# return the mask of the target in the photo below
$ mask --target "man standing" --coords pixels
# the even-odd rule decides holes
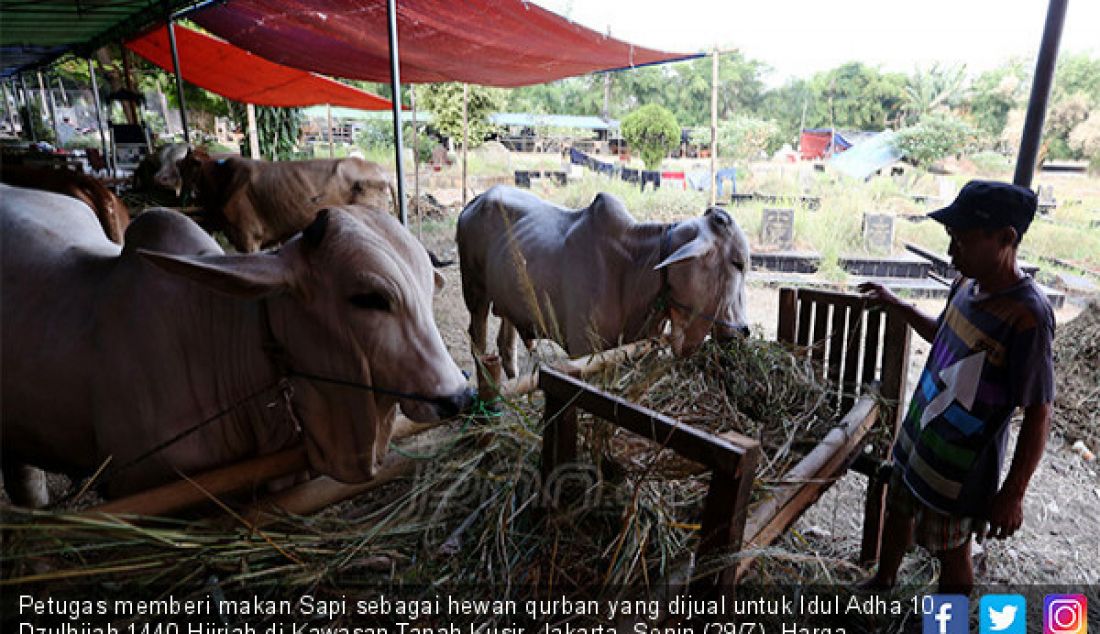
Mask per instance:
[[[876,283],[865,283],[859,288],[873,302],[895,306],[918,334],[933,345],[893,450],[894,468],[889,486],[879,569],[865,585],[871,590],[892,587],[905,552],[912,540],[929,550],[941,563],[939,591],[968,594],[974,585],[970,536],[1008,538],[1023,524],[1022,499],[1042,455],[1049,431],[1054,388],[1052,353],[1054,318],[1050,305],[1033,280],[1022,273],[1016,261],[1017,249],[1037,210],[1037,195],[1025,188],[1001,182],[970,181],[950,205],[929,215],[944,225],[950,238],[949,256],[961,276],[953,283],[944,312],[935,320]],[[1023,408],[1023,420],[1008,474],[1001,484],[999,476],[1007,441],[1009,419],[1018,407]]]

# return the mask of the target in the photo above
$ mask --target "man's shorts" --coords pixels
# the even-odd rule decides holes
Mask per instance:
[[[903,479],[903,472],[901,466],[895,465],[889,483],[886,505],[889,511],[914,520],[914,542],[935,554],[961,547],[969,540],[972,528],[972,518],[951,516],[930,507],[914,495]]]

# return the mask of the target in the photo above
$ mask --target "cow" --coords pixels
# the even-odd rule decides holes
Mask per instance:
[[[134,190],[146,192],[155,191],[157,188],[173,192],[178,197],[182,186],[177,163],[185,157],[189,149],[189,145],[185,143],[172,143],[159,147],[157,151],[143,158],[134,172],[131,182]]]
[[[100,181],[92,176],[68,170],[5,164],[0,169],[0,182],[15,186],[32,188],[52,192],[69,196],[87,205],[98,220],[104,235],[110,240],[118,244],[122,242],[124,232],[130,221],[130,213],[125,203]]]
[[[667,320],[671,320],[671,345],[676,355],[688,354],[698,347],[711,329],[722,339],[746,333],[744,282],[750,259],[747,237],[725,210],[710,207],[702,216],[672,224],[637,223],[617,197],[600,192],[586,209],[571,210],[548,203],[527,192],[497,185],[475,199],[461,212],[457,224],[457,243],[464,299],[471,316],[469,332],[475,357],[485,352],[486,320],[490,309],[503,320],[497,342],[505,373],[512,378],[516,371],[515,332],[530,346],[536,338],[554,338],[571,355],[579,355],[652,336],[662,331]]]
[[[246,253],[281,243],[310,223],[317,209],[326,205],[352,205],[384,211],[392,200],[395,210],[399,204],[394,180],[379,165],[356,158],[270,162],[233,156],[214,161],[202,150],[192,150],[177,164],[182,184],[184,200],[192,200],[203,208],[206,228],[224,231],[231,244],[239,251]]]
[[[81,204],[56,194],[0,186],[0,326],[2,457],[6,489],[21,504],[42,504],[41,491],[26,491],[19,480],[29,466],[83,476],[111,459],[101,478],[106,496],[113,497],[253,456],[267,454],[303,440],[312,469],[344,483],[370,480],[386,453],[397,406],[412,420],[431,422],[466,409],[474,396],[447,350],[432,318],[432,295],[443,283],[419,243],[390,215],[354,213],[340,206],[322,209],[310,225],[275,252],[225,256],[209,236],[189,225],[186,234],[166,241],[161,233],[184,220],[151,211],[152,231],[135,227],[132,243],[168,245],[176,254],[120,247],[105,240]]]

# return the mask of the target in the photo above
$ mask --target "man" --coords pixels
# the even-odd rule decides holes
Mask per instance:
[[[879,569],[865,584],[869,589],[891,588],[908,545],[915,539],[941,562],[940,591],[968,594],[974,585],[970,536],[1008,538],[1022,525],[1022,499],[1042,455],[1049,431],[1054,388],[1051,346],[1054,332],[1053,310],[1033,280],[1022,273],[1016,261],[1017,249],[1036,212],[1037,196],[1026,188],[1000,182],[970,181],[952,204],[929,215],[944,225],[950,238],[949,256],[961,276],[953,283],[945,311],[935,320],[875,282],[859,287],[872,302],[895,306],[919,335],[933,344],[893,450],[894,468],[889,488]],[[999,487],[1000,467],[1006,447],[1009,418],[1019,406],[1025,414],[1008,474]]]

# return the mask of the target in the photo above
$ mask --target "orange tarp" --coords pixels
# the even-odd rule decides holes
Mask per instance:
[[[215,37],[176,24],[175,29],[181,74],[184,80],[209,91],[235,101],[264,106],[294,107],[327,104],[365,110],[387,110],[393,108],[390,100],[313,73],[285,66],[269,61]],[[166,27],[161,27],[125,43],[127,48],[165,70],[174,71]]]

